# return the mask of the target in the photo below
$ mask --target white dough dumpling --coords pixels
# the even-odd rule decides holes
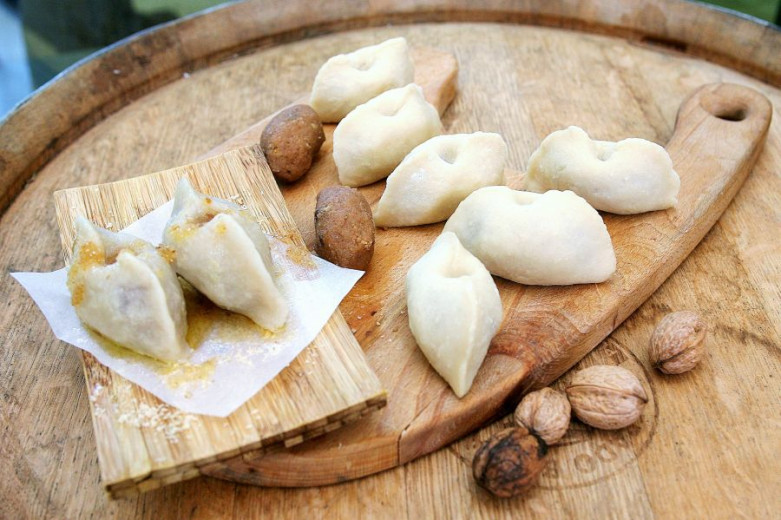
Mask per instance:
[[[407,303],[410,328],[421,350],[432,366],[451,387],[459,399],[468,392],[479,369],[482,364],[492,339],[500,327],[503,315],[500,297],[491,275],[481,263],[460,244],[458,238],[452,233],[442,233],[427,252],[410,268],[406,278]]]
[[[76,237],[73,261],[68,272],[67,285],[71,293],[71,301],[81,321],[117,344],[145,355],[166,361],[175,361],[186,357],[190,351],[185,339],[187,324],[183,292],[172,267],[150,243],[127,234],[110,232],[96,226],[80,216],[76,222]]]
[[[333,157],[338,170],[339,182],[350,187],[357,187],[373,183],[386,177],[404,158],[417,145],[441,133],[442,129],[438,111],[425,100],[422,89],[413,83],[405,87],[389,90],[354,109],[338,125],[333,134]]]
[[[272,262],[268,240],[256,222],[244,214],[240,207],[230,202],[196,192],[186,178],[182,178],[177,187],[172,215],[164,229],[163,243],[175,251],[174,266],[177,272],[214,303],[223,308],[245,315],[263,328],[273,331],[283,326],[288,317],[288,304],[276,285],[272,273]]]
[[[674,171],[670,156],[664,148],[655,143],[640,138],[631,138],[616,142],[592,140],[585,131],[578,127],[573,126],[554,132],[545,138],[531,157],[528,170],[524,180],[526,189],[540,193],[552,189],[573,191],[585,199],[596,209],[618,214],[633,214],[669,208],[676,206],[680,183],[679,175]]]
[[[471,134],[442,135],[429,139],[412,150],[388,177],[386,188],[374,212],[376,226],[387,227],[414,226],[444,221],[454,212],[459,203],[471,193],[481,187],[505,184],[504,168],[508,152],[507,145],[502,137],[495,133],[476,132]]]
[[[488,187],[477,190],[465,199],[446,223],[443,231],[452,231],[458,236],[464,247],[481,260],[491,273],[516,282],[531,285],[563,285],[604,282],[616,269],[616,259],[610,237],[600,214],[582,198],[570,191],[549,191],[543,194],[512,190],[506,187]]]
[[[387,90],[403,86],[413,82],[414,68],[410,57],[406,40],[399,36],[376,45],[368,46],[347,54],[340,54],[329,59],[319,70],[314,82],[310,100],[310,104],[324,122],[338,122],[357,106]]]

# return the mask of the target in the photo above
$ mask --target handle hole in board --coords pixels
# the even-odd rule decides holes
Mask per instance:
[[[746,109],[742,107],[734,107],[736,108],[726,109],[720,110],[713,114],[716,117],[723,120],[737,122],[742,121],[746,118],[748,113]]]
[[[701,107],[710,114],[719,119],[731,122],[739,122],[744,120],[749,116],[750,110],[745,101],[734,97],[731,98],[724,95],[718,95],[712,94],[703,96],[699,103]]]

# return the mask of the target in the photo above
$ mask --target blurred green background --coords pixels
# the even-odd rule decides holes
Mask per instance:
[[[34,87],[38,87],[74,62],[122,38],[145,28],[181,17],[221,3],[214,0],[15,0],[22,23],[25,43]],[[768,21],[779,23],[779,8],[781,0],[714,0],[709,3],[725,7]]]

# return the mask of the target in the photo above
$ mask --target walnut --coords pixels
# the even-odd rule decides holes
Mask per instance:
[[[546,442],[524,427],[513,427],[501,431],[495,434],[484,443],[477,451],[473,460],[473,476],[479,485],[498,497],[506,498],[516,496],[525,492],[530,488],[547,463],[547,454],[548,448]]]
[[[632,372],[619,366],[597,365],[576,372],[567,387],[566,392],[575,415],[586,424],[602,429],[619,429],[630,425],[639,418],[648,399],[642,384]]]
[[[549,445],[557,443],[567,431],[570,421],[571,407],[566,395],[550,388],[543,389],[529,393],[522,400],[516,409],[514,415],[515,423],[519,426],[524,426],[539,436]]]
[[[666,374],[679,374],[690,370],[698,364],[705,351],[705,340],[707,329],[706,325],[699,315],[691,311],[680,311],[667,314],[657,326],[652,336],[650,344],[650,359],[656,368]]]

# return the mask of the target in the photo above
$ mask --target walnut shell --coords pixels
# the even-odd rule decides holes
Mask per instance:
[[[633,424],[640,416],[648,400],[646,393],[641,383],[633,373],[626,369],[618,366],[596,365],[576,372],[567,387],[566,392],[575,415],[586,424],[602,429],[619,429]]]
[[[691,311],[680,311],[667,314],[657,326],[650,341],[650,360],[657,369],[666,374],[679,374],[693,369],[703,357],[705,350],[705,342],[707,327],[699,315]]]
[[[515,410],[514,417],[515,423],[519,426],[524,426],[539,436],[549,445],[555,444],[563,437],[567,430],[570,422],[571,407],[566,395],[551,388],[544,388],[526,395]]]
[[[547,454],[548,448],[546,442],[524,427],[514,427],[500,431],[487,440],[477,451],[473,460],[473,476],[479,485],[498,497],[506,498],[516,496],[525,492],[530,488],[547,463]]]

